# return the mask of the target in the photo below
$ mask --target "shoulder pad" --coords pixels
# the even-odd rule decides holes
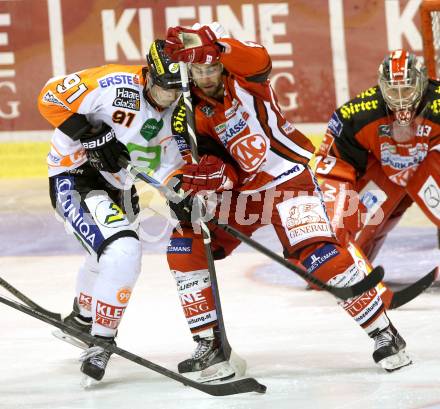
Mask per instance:
[[[350,122],[355,126],[354,133],[368,124],[382,117],[386,116],[387,113],[386,106],[378,86],[375,86],[364,91],[357,95],[357,96],[341,106],[335,112],[342,123]]]
[[[420,115],[436,123],[440,123],[440,81],[430,79],[428,84],[428,88],[424,97],[421,103],[421,111]]]

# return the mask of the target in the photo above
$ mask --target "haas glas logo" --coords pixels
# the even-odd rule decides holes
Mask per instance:
[[[239,163],[241,168],[247,172],[251,172],[257,169],[262,163],[264,161],[267,149],[267,143],[263,136],[258,134],[244,136],[238,139],[231,144],[230,149],[231,154],[236,158]]]

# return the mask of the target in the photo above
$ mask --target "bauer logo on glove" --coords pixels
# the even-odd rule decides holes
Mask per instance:
[[[91,150],[96,149],[104,145],[114,138],[115,138],[115,134],[113,129],[109,129],[111,130],[105,134],[100,135],[95,139],[88,141],[82,141],[82,144],[85,149]]]
[[[80,141],[86,152],[89,163],[91,166],[100,171],[105,171],[115,173],[119,171],[121,167],[118,163],[119,156],[122,156],[129,159],[129,155],[126,147],[116,137],[114,130],[107,124],[103,123],[99,129],[93,129],[87,132],[80,137]]]

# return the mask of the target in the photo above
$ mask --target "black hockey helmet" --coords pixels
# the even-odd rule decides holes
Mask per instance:
[[[181,88],[181,81],[179,63],[173,62],[164,52],[165,41],[163,40],[156,39],[152,44],[148,53],[147,56],[148,67],[153,83],[158,85],[162,88],[167,89]]]

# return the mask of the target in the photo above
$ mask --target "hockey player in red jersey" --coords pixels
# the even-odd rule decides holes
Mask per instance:
[[[320,192],[308,164],[314,150],[310,141],[285,119],[279,108],[268,78],[271,70],[271,60],[265,48],[257,43],[226,38],[221,33],[221,26],[214,24],[190,30],[178,26],[168,29],[165,51],[176,61],[191,63],[191,74],[196,86],[192,89],[195,102],[195,122],[200,144],[209,140],[216,148],[201,156],[199,165],[187,164],[182,169],[182,189],[193,194],[202,191],[214,191],[219,195],[218,218],[249,235],[265,224],[272,224],[283,247],[285,257],[296,264],[299,260],[309,273],[332,285],[347,286],[362,279],[364,275],[357,267],[347,249],[339,244],[334,235],[323,204]],[[197,347],[192,357],[179,364],[178,371],[202,382],[234,376],[234,363],[226,361],[221,349],[221,343],[216,326],[216,314],[202,238],[187,224],[182,233],[174,231],[168,250],[168,260],[170,268],[175,277],[183,309]],[[389,321],[379,296],[374,288],[367,293],[343,303],[342,307],[375,339],[374,360],[388,370],[393,370],[412,363],[405,352],[405,342]],[[223,259],[238,246],[239,242],[220,229],[212,226],[213,252],[215,259]]]
[[[317,173],[333,227],[340,241],[357,247],[362,257],[374,260],[388,233],[398,222],[410,205],[415,202],[432,222],[440,226],[439,186],[440,182],[440,82],[427,78],[425,68],[415,55],[400,49],[392,52],[380,64],[377,85],[366,90],[340,107],[332,114],[325,136],[317,154]],[[382,289],[384,302],[388,303],[390,299],[389,291]]]
[[[135,189],[127,178],[127,173],[118,163],[118,158],[123,155],[140,168],[147,166],[157,179],[163,182],[184,163],[175,138],[174,118],[181,109],[178,99],[181,93],[179,66],[171,61],[163,52],[164,40],[155,40],[147,56],[148,66],[108,65],[87,69],[62,77],[51,79],[42,90],[38,100],[40,112],[55,128],[48,157],[50,194],[52,204],[65,223],[66,229],[77,238],[88,252],[85,262],[78,273],[74,310],[64,321],[81,330],[113,342],[141,268],[141,246],[137,231],[138,198]],[[92,345],[84,353],[81,371],[90,377],[98,380],[102,379],[111,353]]]

